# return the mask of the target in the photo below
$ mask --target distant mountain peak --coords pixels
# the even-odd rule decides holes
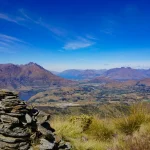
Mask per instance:
[[[28,88],[32,89],[33,87],[40,88],[48,88],[55,85],[56,86],[64,85],[70,83],[72,83],[72,81],[67,80],[57,76],[48,71],[36,63],[30,62],[30,63],[23,65],[18,65],[10,64],[12,65],[4,64],[0,64],[0,88],[17,89],[19,89],[24,88],[24,89]]]
[[[112,79],[121,80],[137,80],[145,78],[149,78],[150,77],[148,71],[148,70],[135,69],[128,67],[123,67],[119,68],[114,68],[109,70],[105,72],[103,76],[108,77]]]
[[[31,66],[34,65],[39,66],[41,65],[37,65],[39,64],[32,62],[28,62],[30,63],[26,64],[26,66]]]
[[[45,69],[41,66],[39,64],[32,62],[30,62],[27,64],[21,66],[31,67],[38,68],[46,70],[47,69]]]

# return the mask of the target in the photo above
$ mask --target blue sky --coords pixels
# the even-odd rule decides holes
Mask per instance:
[[[135,68],[150,68],[150,4],[149,0],[74,0],[0,0],[0,64],[7,63],[24,64],[30,62],[35,62],[50,70],[61,71],[67,69],[101,69],[106,68],[106,69],[115,67],[128,66]]]

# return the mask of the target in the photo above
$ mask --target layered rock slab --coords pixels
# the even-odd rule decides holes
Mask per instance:
[[[62,141],[56,142],[55,138],[54,129],[52,129],[49,123],[50,116],[44,112],[40,112],[36,109],[31,106],[28,106],[25,102],[20,100],[18,97],[17,93],[8,91],[6,90],[1,90],[0,93],[0,150],[34,150],[34,146],[36,149],[43,150],[67,150],[71,149],[70,145],[66,144],[61,145]]]

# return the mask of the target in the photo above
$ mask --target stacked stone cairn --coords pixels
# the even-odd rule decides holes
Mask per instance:
[[[0,150],[70,150],[71,148],[70,144],[66,143],[61,140],[56,140],[56,138],[54,132],[55,130],[51,128],[50,124],[49,123],[50,115],[47,114],[43,112],[41,112],[31,106],[27,106],[26,102],[20,100],[17,93],[8,91],[6,90],[0,90]]]

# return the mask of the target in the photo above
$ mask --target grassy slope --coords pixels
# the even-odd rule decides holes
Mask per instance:
[[[53,118],[51,124],[56,130],[57,131],[58,139],[60,137],[72,143],[73,147],[74,150],[150,150],[150,111],[149,113],[147,104],[135,104],[129,108],[129,112],[125,113],[121,111],[120,112],[116,111],[116,114],[111,115],[111,109],[106,109],[106,114],[110,114],[109,116],[101,118],[99,115],[90,116],[90,115],[67,116],[63,117],[58,116]],[[110,113],[107,112],[110,111]]]

